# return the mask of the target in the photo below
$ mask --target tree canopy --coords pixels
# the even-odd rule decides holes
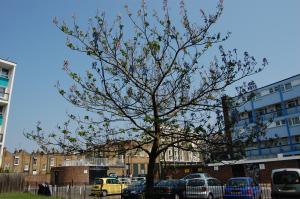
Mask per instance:
[[[227,141],[224,135],[224,127],[221,98],[225,93],[226,89],[242,79],[257,73],[263,69],[267,63],[264,58],[261,65],[247,52],[239,53],[237,49],[226,50],[221,44],[229,38],[230,33],[213,32],[213,28],[223,12],[223,1],[218,2],[215,13],[208,14],[201,10],[199,18],[193,20],[188,15],[184,2],[180,0],[178,22],[170,17],[168,1],[162,1],[162,11],[149,12],[145,1],[142,1],[140,9],[134,15],[126,5],[127,17],[117,16],[114,22],[109,24],[104,13],[98,14],[88,22],[89,27],[87,31],[81,29],[74,17],[74,24],[68,25],[64,22],[59,23],[55,18],[54,23],[67,37],[66,45],[72,50],[83,53],[93,59],[91,66],[86,68],[86,73],[80,73],[72,70],[71,61],[65,60],[63,68],[74,83],[67,90],[59,84],[57,86],[59,93],[72,104],[87,111],[86,116],[69,115],[70,120],[60,127],[58,133],[45,134],[39,125],[37,130],[27,134],[29,138],[35,140],[42,145],[57,145],[68,151],[92,151],[106,143],[129,140],[133,142],[133,148],[145,151],[149,156],[149,162],[147,183],[149,187],[153,185],[153,176],[155,160],[159,155],[170,147],[207,152],[213,146],[223,145]],[[207,65],[203,60],[209,50],[217,47],[218,52]],[[68,128],[70,121],[76,123],[76,128],[72,130]],[[241,86],[238,90],[240,96],[248,90]],[[105,147],[100,150],[111,150]]]

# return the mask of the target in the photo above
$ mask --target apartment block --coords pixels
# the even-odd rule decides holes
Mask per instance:
[[[11,98],[12,91],[13,89],[13,85],[15,73],[16,64],[2,59],[0,59],[0,164],[1,166],[3,152],[3,148],[5,141],[6,132],[8,120],[9,110]]]
[[[253,144],[244,149],[247,159],[266,158],[283,157],[295,155],[300,155],[300,74],[294,76],[254,90],[251,95],[255,97],[250,97],[250,93],[246,94],[244,98],[239,101],[235,101],[242,105],[230,110],[229,118],[234,118],[235,122],[231,129],[232,131],[232,136],[235,137],[249,129],[254,128],[257,123],[263,123],[266,127],[264,136],[261,136],[254,141]]]

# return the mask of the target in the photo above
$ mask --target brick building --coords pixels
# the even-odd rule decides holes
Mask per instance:
[[[29,153],[24,150],[16,150],[12,153],[5,148],[4,147],[3,154],[3,161],[1,167],[1,171],[5,172],[9,172],[22,173],[30,175],[49,174],[52,167],[63,166],[67,161],[71,161],[81,159],[85,156],[77,155],[65,155],[58,153],[45,153],[37,151],[35,152]]]
[[[113,152],[101,152],[81,155],[79,154],[68,155],[57,153],[46,153],[37,151],[35,152],[29,153],[24,150],[17,150],[12,153],[5,149],[4,148],[3,162],[0,168],[2,172],[12,172],[21,173],[26,175],[26,181],[33,184],[37,182],[47,182],[59,185],[68,184],[83,184],[92,183],[95,177],[105,177],[111,173],[113,173],[119,176],[130,176],[134,177],[139,176],[145,176],[148,171],[148,163],[149,159],[148,154],[143,151],[135,149],[130,151],[131,143],[129,140],[125,145],[127,147],[121,154],[119,151]],[[162,170],[166,165],[185,165],[198,164],[202,162],[201,154],[180,150],[177,148],[169,148],[167,152],[158,157],[156,163],[156,177],[164,177]]]

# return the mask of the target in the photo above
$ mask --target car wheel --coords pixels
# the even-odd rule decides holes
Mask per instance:
[[[214,199],[213,195],[211,194],[209,194],[208,197],[208,199]]]
[[[105,189],[103,192],[102,190],[102,195],[103,197],[107,196],[107,191]]]

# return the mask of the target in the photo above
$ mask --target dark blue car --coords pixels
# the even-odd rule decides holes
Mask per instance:
[[[145,185],[145,181],[143,180],[141,180],[136,182],[130,186],[124,189],[123,190],[121,194],[121,198],[124,199],[142,199],[146,197],[144,197]]]
[[[261,189],[257,182],[252,178],[248,177],[239,177],[235,178],[231,178],[227,181],[225,189],[224,199],[261,199]]]

